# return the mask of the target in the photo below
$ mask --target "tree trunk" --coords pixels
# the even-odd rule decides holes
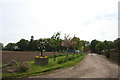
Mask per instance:
[[[66,60],[68,58],[69,54],[66,50]],[[68,51],[68,48],[67,49]]]
[[[73,59],[74,57],[74,52],[73,54]]]
[[[41,56],[43,56],[43,51],[41,49]]]
[[[56,55],[54,50],[54,61],[56,61]]]

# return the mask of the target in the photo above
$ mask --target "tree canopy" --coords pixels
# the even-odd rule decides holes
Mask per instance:
[[[15,44],[19,47],[19,49],[24,51],[27,50],[28,50],[29,46],[29,41],[24,39],[21,39],[20,41]]]
[[[95,39],[90,42],[88,41],[82,40],[81,41],[79,37],[73,36],[75,37],[70,37],[70,35],[66,35],[65,33],[64,39],[62,39],[60,38],[61,34],[60,32],[56,32],[58,33],[54,33],[51,38],[39,38],[41,39],[46,41],[47,43],[45,49],[45,51],[64,51],[68,49],[76,50],[85,51],[90,51],[94,53],[99,53],[104,50],[109,50],[114,49],[120,52],[120,38],[117,38],[117,39],[113,41],[109,41],[105,40],[106,41],[100,41]],[[22,39],[16,43],[8,43],[4,48],[3,45],[4,44],[0,43],[1,48],[3,48],[3,50],[14,50],[18,49],[16,50],[29,51],[27,50],[31,51],[35,51],[38,50],[38,41],[39,39],[38,40],[34,40],[34,35],[33,37],[32,35],[30,40]]]

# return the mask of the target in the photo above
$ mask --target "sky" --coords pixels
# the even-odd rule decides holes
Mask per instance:
[[[3,43],[5,45],[10,42],[15,43],[19,41],[19,40],[23,38],[29,40],[31,36],[34,36],[34,39],[45,38],[50,38],[53,34],[57,32],[61,32],[61,38],[64,39],[64,34],[70,34],[70,37],[73,37],[74,35],[82,40],[85,40],[90,41],[94,39],[101,40],[99,41],[109,40],[111,41],[116,39],[118,36],[118,4],[119,0],[0,0],[0,37],[1,35],[0,42]]]

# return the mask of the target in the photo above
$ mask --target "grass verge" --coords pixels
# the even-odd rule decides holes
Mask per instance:
[[[67,57],[65,55],[59,56],[58,56],[56,61],[53,61],[53,58],[49,58],[49,64],[47,65],[39,66],[41,65],[36,65],[35,66],[34,61],[25,61],[29,64],[29,68],[30,68],[27,72],[19,73],[15,72],[17,73],[3,73],[2,76],[3,78],[7,78],[22,77],[27,77],[41,75],[46,74],[53,70],[62,68],[74,66],[74,65],[82,60],[82,59],[88,54],[84,53],[82,54],[81,55],[81,56],[74,59],[70,61],[65,62],[61,64],[58,64],[58,60]]]

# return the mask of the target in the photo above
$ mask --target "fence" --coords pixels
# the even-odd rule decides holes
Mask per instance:
[[[103,55],[107,57],[108,58],[109,58],[113,61],[119,64],[120,64],[120,53],[116,52],[105,51],[104,53],[103,51]]]

